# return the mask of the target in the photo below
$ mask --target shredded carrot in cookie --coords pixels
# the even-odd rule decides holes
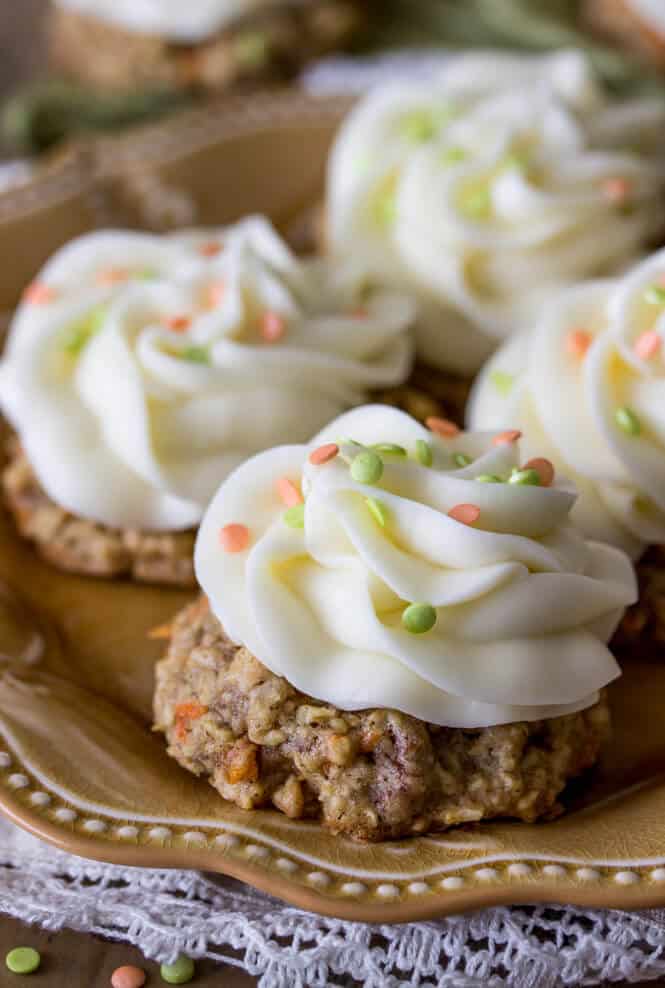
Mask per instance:
[[[195,702],[186,702],[177,705],[174,712],[175,716],[175,725],[176,735],[179,740],[183,740],[188,732],[188,722],[200,718],[208,711],[208,707]]]

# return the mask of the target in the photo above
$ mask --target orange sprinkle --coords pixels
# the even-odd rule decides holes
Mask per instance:
[[[200,245],[198,249],[201,255],[207,257],[213,257],[218,255],[222,249],[222,244],[217,241],[210,241]]]
[[[207,287],[205,294],[205,303],[207,308],[212,309],[217,308],[222,302],[224,297],[226,286],[224,280],[218,280],[210,283]]]
[[[132,965],[126,965],[115,969],[111,976],[111,988],[143,988],[146,982],[146,973],[141,969]]]
[[[460,504],[453,507],[448,513],[449,517],[463,524],[472,525],[477,521],[480,516],[480,508],[472,504]]]
[[[569,331],[566,337],[566,349],[572,355],[580,359],[584,357],[588,350],[592,342],[592,335],[584,330],[578,329]]]
[[[101,285],[112,285],[127,280],[129,277],[129,273],[128,269],[115,267],[100,270],[96,276],[96,282]]]
[[[642,333],[635,343],[634,350],[637,356],[641,359],[647,361],[651,359],[660,351],[662,344],[662,338],[655,330],[650,330]]]
[[[149,630],[147,638],[151,639],[167,639],[171,637],[172,627],[170,623],[156,626]]]
[[[314,465],[322,465],[336,457],[339,452],[339,448],[337,444],[331,443],[329,444],[325,444],[312,451],[309,455],[309,462]]]
[[[553,465],[547,458],[533,458],[526,463],[522,468],[524,470],[532,469],[538,474],[541,486],[548,487],[552,484],[555,474],[555,470]]]
[[[352,309],[351,315],[355,318],[365,318],[369,315],[367,307],[360,306]]]
[[[200,718],[208,711],[208,707],[195,702],[187,702],[176,705],[174,712],[175,728],[178,739],[183,740],[186,735],[188,730],[187,726],[189,722]]]
[[[271,343],[279,341],[284,336],[286,329],[286,323],[283,317],[278,313],[269,309],[263,315],[261,322],[261,335],[264,340]]]
[[[249,541],[249,530],[245,525],[234,523],[229,523],[220,530],[219,537],[222,548],[229,553],[235,553],[243,551],[247,548]]]
[[[612,177],[604,180],[601,184],[601,190],[606,199],[610,202],[616,204],[621,204],[625,202],[632,189],[632,185],[626,178],[620,177]]]
[[[426,426],[433,432],[445,438],[451,438],[457,436],[460,431],[459,427],[453,422],[446,419],[435,417],[428,417],[425,422]]]
[[[282,477],[277,480],[276,485],[277,491],[280,498],[287,507],[294,507],[303,503],[304,499],[298,487],[287,477]]]
[[[172,331],[177,332],[184,332],[191,326],[191,318],[187,316],[181,315],[180,316],[166,317],[162,320],[165,326]]]
[[[519,440],[522,435],[521,431],[512,429],[514,430],[507,430],[494,437],[493,442],[494,446],[504,445],[513,443]]]
[[[44,283],[35,281],[26,287],[23,293],[23,300],[31,304],[40,305],[47,304],[55,299],[57,294],[55,290]]]

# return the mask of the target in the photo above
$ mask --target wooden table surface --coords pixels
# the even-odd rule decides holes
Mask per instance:
[[[6,916],[0,916],[0,988],[26,984],[51,988],[108,988],[112,971],[124,964],[136,964],[148,972],[147,988],[163,984],[157,964],[145,960],[139,951],[123,943],[111,943],[95,937],[66,930],[56,933],[49,933],[23,924]],[[43,68],[40,22],[47,0],[0,0],[0,98],[22,81],[31,77]],[[197,962],[197,973],[192,985],[201,988],[249,988],[256,985],[256,980],[238,968],[207,961]],[[29,982],[11,974],[4,968],[4,957],[11,948],[19,945],[36,947],[42,955],[42,965],[39,972],[30,976]],[[648,986],[665,986],[663,981],[649,981]]]

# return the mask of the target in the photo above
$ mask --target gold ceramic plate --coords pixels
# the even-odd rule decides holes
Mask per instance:
[[[571,793],[571,812],[561,820],[536,826],[506,823],[459,828],[446,835],[368,846],[332,837],[315,824],[291,821],[273,811],[245,812],[221,801],[214,791],[167,759],[161,737],[150,732],[152,676],[161,643],[147,639],[147,630],[166,621],[189,599],[186,593],[64,576],[44,564],[16,537],[4,515],[0,524],[0,806],[17,824],[75,854],[131,865],[204,869],[233,875],[301,907],[349,919],[379,922],[415,920],[497,903],[546,901],[628,908],[665,905],[665,664],[635,659],[612,692],[616,734],[597,774]],[[194,204],[199,222],[224,222],[252,209],[268,210],[284,224],[320,194],[326,152],[341,106],[331,101],[315,104],[295,95],[278,95],[186,117],[178,125],[110,143],[95,144],[51,165],[36,184],[10,199],[0,197],[0,306],[10,306],[45,254],[68,237],[105,221],[128,222],[139,200],[126,193],[146,185],[157,200],[164,189]]]

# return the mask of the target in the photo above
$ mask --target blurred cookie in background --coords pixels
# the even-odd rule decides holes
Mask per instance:
[[[291,77],[308,60],[347,44],[361,26],[365,4],[360,0],[200,0],[187,3],[182,0],[53,0],[49,28],[49,43],[52,68],[73,80],[107,90],[130,90],[136,87],[161,87],[218,91],[244,79],[275,79]]]

